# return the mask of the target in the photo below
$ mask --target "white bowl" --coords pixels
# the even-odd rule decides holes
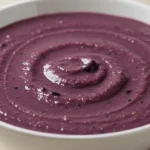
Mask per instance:
[[[147,150],[150,146],[150,141],[149,143],[150,135],[150,125],[148,125],[138,128],[121,132],[107,134],[101,135],[85,135],[81,136],[69,135],[65,135],[42,133],[38,132],[24,129],[10,125],[6,124],[7,123],[0,122],[0,141],[5,148],[5,150]],[[26,0],[25,2],[21,1],[18,3],[9,6],[5,8],[0,9],[0,27],[2,27],[13,22],[34,16],[37,16],[46,13],[62,12],[73,11],[90,11],[110,14],[122,16],[131,18],[139,20],[144,22],[150,24],[150,9],[149,7],[133,1],[129,0],[40,0]]]

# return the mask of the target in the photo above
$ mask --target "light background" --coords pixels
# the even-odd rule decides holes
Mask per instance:
[[[20,0],[0,0],[0,6],[6,5],[15,1],[22,1]],[[145,2],[143,3],[150,4],[150,0],[134,0],[136,1]],[[25,1],[26,0],[24,0],[24,1]]]
[[[22,1],[20,0],[0,0],[0,7],[2,7],[9,4],[14,2],[17,1]],[[0,150],[8,150],[7,147],[4,147],[3,143],[0,142]],[[142,2],[143,2],[150,5],[150,0],[136,0]],[[26,0],[24,0],[24,1],[25,1]]]

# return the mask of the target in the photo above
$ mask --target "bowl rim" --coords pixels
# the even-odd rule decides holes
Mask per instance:
[[[150,124],[145,125],[140,127],[135,128],[123,131],[116,132],[110,133],[101,134],[87,135],[74,135],[62,134],[48,133],[36,131],[19,127],[6,123],[2,121],[0,121],[0,128],[2,128],[11,131],[19,133],[26,135],[28,135],[45,138],[60,139],[66,139],[75,140],[96,139],[102,139],[118,137],[126,136],[130,135],[139,134],[148,130],[150,130]],[[25,3],[29,3],[38,1],[42,1],[40,0],[23,0],[21,1],[15,2],[6,6],[4,6],[0,8],[0,12],[13,7],[25,4]],[[113,1],[119,2],[130,3],[128,4],[141,7],[145,7],[145,9],[150,9],[150,7],[146,5],[141,3],[134,0],[115,0]]]

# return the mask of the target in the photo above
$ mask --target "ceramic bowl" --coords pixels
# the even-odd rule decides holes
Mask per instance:
[[[150,146],[150,125],[148,125],[138,128],[121,132],[112,133],[108,134],[90,135],[82,135],[78,136],[72,135],[64,135],[43,133],[29,130],[17,127],[1,122],[0,123],[0,140],[1,144],[5,147],[5,150],[147,150]],[[35,16],[41,15],[47,13],[63,12],[78,11],[87,11],[103,13],[125,17],[132,18],[150,24],[150,9],[148,6],[129,0],[24,0],[26,1],[21,1],[4,8],[0,8],[0,28],[14,22]]]

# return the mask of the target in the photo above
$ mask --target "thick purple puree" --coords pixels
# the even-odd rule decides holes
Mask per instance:
[[[97,134],[113,132],[125,130],[145,125],[150,123],[150,69],[150,26],[133,20],[105,15],[90,13],[67,13],[65,14],[55,14],[38,17],[13,24],[0,30],[0,120],[16,126],[43,132],[67,134]]]

